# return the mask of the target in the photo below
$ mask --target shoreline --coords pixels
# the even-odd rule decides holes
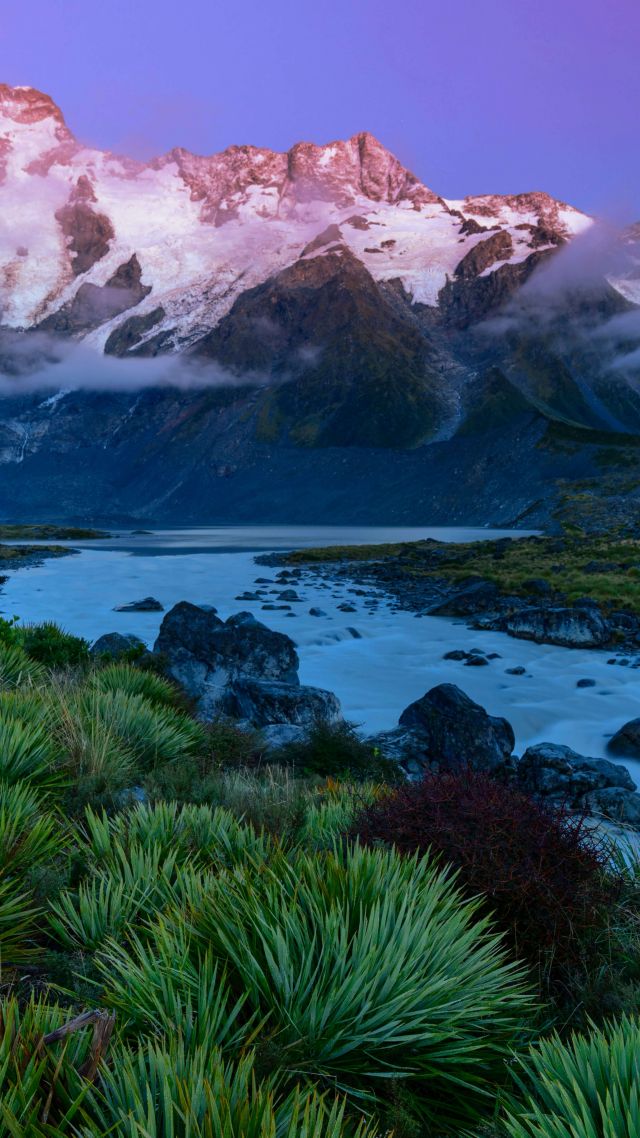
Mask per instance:
[[[572,570],[577,540],[529,536],[458,545],[429,541],[372,547],[299,550],[257,556],[257,565],[279,567],[328,581],[383,591],[398,611],[412,612],[416,617],[441,616],[464,619],[470,629],[505,633],[514,638],[558,647],[608,650],[616,654],[616,664],[632,655],[631,666],[640,666],[640,594],[636,590],[636,557],[640,559],[640,542],[624,542],[618,548],[629,561],[621,565],[590,560],[589,547],[583,552],[584,562],[581,574]],[[524,561],[532,576],[518,581],[511,564]],[[550,557],[569,560],[569,566],[549,564]],[[586,586],[601,596],[588,595]]]

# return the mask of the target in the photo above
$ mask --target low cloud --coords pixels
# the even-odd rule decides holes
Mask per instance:
[[[486,321],[480,330],[488,337],[551,335],[557,350],[570,346],[588,349],[599,354],[603,370],[635,374],[640,364],[640,307],[631,308],[627,311],[615,311],[616,294],[611,285],[628,283],[631,294],[640,297],[640,238],[607,223],[598,222],[546,260],[531,276],[499,315]],[[618,292],[620,309],[628,299]]]
[[[154,388],[173,388],[183,391],[216,387],[261,386],[269,381],[269,377],[255,372],[239,374],[223,367],[214,361],[176,354],[134,359],[109,356],[86,344],[68,341],[41,332],[20,333],[5,329],[0,337],[0,396],[14,397],[26,394],[66,391],[131,392]]]

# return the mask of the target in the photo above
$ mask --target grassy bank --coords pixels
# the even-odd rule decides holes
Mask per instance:
[[[621,608],[640,613],[640,540],[579,533],[559,537],[549,536],[455,544],[430,541],[391,545],[347,546],[300,550],[287,555],[283,560],[289,565],[382,562],[398,582],[418,580],[423,577],[443,577],[453,582],[476,576],[494,582],[503,593],[527,596],[532,592],[531,582],[543,582],[572,601],[587,596],[611,608]]]

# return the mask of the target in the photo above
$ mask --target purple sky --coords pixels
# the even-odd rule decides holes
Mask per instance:
[[[235,142],[285,149],[301,139],[323,142],[368,128],[427,184],[445,196],[544,189],[585,209],[621,217],[640,218],[640,0],[427,0],[33,0],[0,6],[0,81],[37,86],[55,97],[76,135],[96,145],[146,158],[180,144],[198,153],[211,153]]]

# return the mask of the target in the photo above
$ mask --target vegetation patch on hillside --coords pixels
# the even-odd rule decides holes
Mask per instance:
[[[387,581],[392,576],[399,583],[427,578],[444,578],[452,582],[461,582],[473,576],[494,582],[505,595],[528,596],[541,581],[571,602],[587,596],[607,607],[640,613],[640,539],[575,532],[559,536],[534,536],[467,543],[446,543],[429,540],[402,544],[330,547],[321,549],[304,549],[285,555],[282,560],[289,565],[317,565],[342,563],[379,562],[383,564],[382,574]]]

